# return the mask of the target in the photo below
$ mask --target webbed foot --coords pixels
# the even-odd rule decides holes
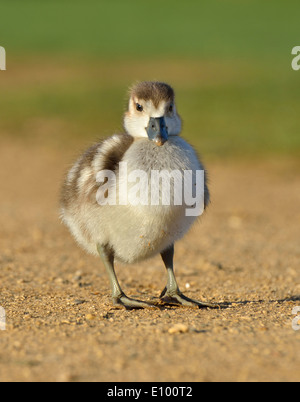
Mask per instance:
[[[115,296],[113,297],[113,301],[114,305],[120,305],[124,307],[128,310],[137,309],[143,309],[150,308],[152,309],[157,308],[159,307],[155,305],[148,302],[142,301],[135,299],[133,299],[127,296],[123,293],[119,296]]]
[[[211,303],[207,302],[200,302],[189,298],[182,293],[181,293],[179,289],[168,291],[166,287],[160,296],[160,300],[165,304],[178,305],[189,307],[200,308],[217,308],[220,307],[216,304]]]

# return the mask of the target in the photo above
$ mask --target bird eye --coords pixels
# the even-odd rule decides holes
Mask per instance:
[[[136,110],[140,112],[142,112],[144,108],[143,107],[143,106],[137,103],[136,106]]]
[[[169,112],[172,113],[174,109],[174,107],[172,103],[169,107]]]

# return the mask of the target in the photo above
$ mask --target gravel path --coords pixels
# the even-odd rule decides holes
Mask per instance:
[[[189,297],[221,303],[219,310],[197,310],[186,308],[166,307],[160,310],[125,311],[111,306],[107,278],[99,260],[86,254],[78,248],[58,218],[57,198],[62,174],[73,158],[71,153],[5,142],[0,146],[0,211],[1,215],[0,236],[0,304],[6,311],[6,331],[0,331],[0,381],[300,381],[300,331],[292,330],[293,308],[300,305],[299,259],[300,253],[300,168],[296,161],[232,162],[211,162],[209,166],[212,197],[213,201],[206,214],[190,233],[176,248],[176,271],[180,286]],[[129,295],[148,300],[155,300],[165,285],[165,272],[159,257],[138,265],[117,267],[121,284]]]

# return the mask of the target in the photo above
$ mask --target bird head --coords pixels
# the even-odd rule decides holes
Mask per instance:
[[[177,112],[175,102],[175,95],[173,89],[167,84],[159,82],[141,82],[133,87],[130,92],[129,105],[124,117],[124,126],[128,134],[136,138],[146,138],[155,142],[158,146],[162,146],[168,140],[170,136],[176,136],[180,134],[182,125],[181,120]]]

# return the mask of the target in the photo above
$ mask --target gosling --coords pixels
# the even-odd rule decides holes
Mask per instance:
[[[126,166],[128,178],[131,172],[141,171],[145,172],[149,181],[144,190],[144,195],[150,191],[150,177],[153,171],[182,172],[191,171],[194,177],[196,172],[205,170],[194,149],[180,137],[182,123],[176,108],[174,90],[167,84],[159,82],[143,82],[134,86],[130,91],[129,105],[124,117],[125,133],[112,136],[90,147],[76,162],[66,176],[61,193],[61,218],[77,241],[87,252],[100,256],[107,271],[111,286],[113,303],[129,309],[156,307],[162,304],[178,305],[198,308],[215,307],[214,304],[192,300],[181,293],[174,274],[174,244],[185,235],[196,220],[198,216],[187,216],[185,202],[178,206],[173,197],[169,205],[163,205],[162,201],[164,189],[159,185],[159,202],[152,205],[125,202],[128,192],[119,179],[121,175],[121,166]],[[158,305],[128,297],[123,291],[116,276],[114,265],[116,260],[126,264],[136,263],[152,257],[160,253],[167,271],[167,284],[160,296],[160,301]],[[204,188],[203,203],[205,209],[209,202],[209,193],[205,173],[203,184]],[[99,172],[113,172],[117,180],[99,179]],[[117,201],[114,205],[104,201],[110,199],[109,194],[117,194]],[[99,192],[103,188],[101,200],[105,202],[99,202]],[[174,181],[170,187],[174,192]]]

